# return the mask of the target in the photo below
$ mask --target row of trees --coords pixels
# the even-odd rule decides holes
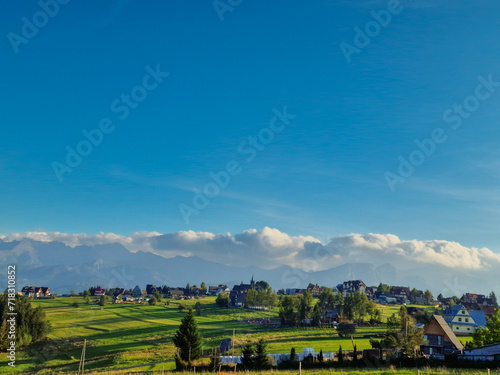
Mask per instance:
[[[279,315],[283,325],[300,325],[303,320],[311,319],[312,325],[318,325],[322,323],[322,317],[336,309],[339,315],[346,319],[353,320],[364,319],[365,316],[370,316],[371,319],[380,320],[380,310],[376,309],[376,304],[372,301],[363,293],[354,293],[344,298],[341,294],[334,295],[330,288],[325,288],[321,294],[318,303],[313,306],[313,297],[309,291],[301,296],[292,296],[286,295],[281,297],[279,303]]]
[[[253,288],[247,291],[245,302],[245,305],[251,307],[258,306],[260,307],[273,308],[277,305],[278,299],[276,294],[266,282],[267,287],[262,287],[257,290]]]
[[[267,345],[262,337],[255,345],[248,343],[245,345],[242,351],[242,363],[243,367],[247,370],[261,370],[268,369],[270,366],[269,358],[267,356]]]

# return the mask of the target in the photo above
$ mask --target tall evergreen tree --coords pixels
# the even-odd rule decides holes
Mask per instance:
[[[260,370],[269,368],[269,361],[267,355],[267,346],[263,338],[260,338],[256,345],[255,356],[255,368]]]
[[[242,351],[242,355],[241,362],[245,369],[250,370],[254,369],[255,365],[255,351],[253,345],[250,343],[246,343]]]
[[[290,357],[290,361],[294,361],[296,358],[296,351],[294,347],[292,347],[291,350]]]
[[[192,309],[190,308],[182,320],[178,330],[175,334],[173,338],[174,345],[179,349],[180,358],[185,361],[195,360],[201,357],[202,353],[202,339],[197,326]]]
[[[342,345],[339,346],[338,357],[338,363],[341,364],[342,364],[344,360],[342,348]]]
[[[498,308],[498,303],[496,295],[494,291],[492,291],[489,296],[489,297],[492,301],[492,305],[497,308]]]

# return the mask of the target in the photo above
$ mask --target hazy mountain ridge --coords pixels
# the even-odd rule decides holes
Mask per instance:
[[[42,242],[27,239],[20,241],[5,242],[0,239],[0,259],[4,265],[17,264],[17,285],[19,290],[25,285],[49,286],[54,293],[67,293],[71,290],[81,291],[93,285],[132,288],[137,285],[144,289],[146,284],[181,286],[199,284],[203,281],[208,285],[226,284],[230,287],[241,282],[248,282],[252,276],[258,280],[267,280],[275,289],[288,288],[304,288],[310,282],[322,285],[333,286],[346,280],[361,279],[368,285],[377,285],[381,282],[389,284],[429,289],[437,294],[456,295],[470,291],[486,293],[496,288],[493,272],[459,271],[436,265],[428,266],[402,271],[388,263],[378,266],[367,263],[347,263],[328,270],[305,272],[297,268],[285,266],[270,270],[253,267],[234,267],[196,257],[183,257],[165,258],[149,252],[140,251],[133,253],[120,244],[113,244],[71,247],[59,242]],[[6,267],[0,273],[6,275]]]

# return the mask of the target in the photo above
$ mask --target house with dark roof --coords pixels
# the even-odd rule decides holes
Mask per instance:
[[[441,315],[433,315],[430,321],[424,326],[424,336],[425,344],[420,347],[421,351],[426,355],[437,357],[443,357],[446,355],[462,353],[464,347]]]
[[[141,288],[137,285],[136,286],[132,291],[132,295],[134,298],[138,298],[142,297],[142,292]]]
[[[409,303],[410,291],[411,290],[407,287],[397,286],[393,286],[390,290],[388,298],[389,297],[395,298],[399,303]]]
[[[478,361],[500,361],[500,342],[498,343],[492,344],[474,348],[469,349],[465,349],[464,354],[459,356],[459,359],[462,359]]]
[[[246,295],[248,291],[248,290],[253,289],[259,290],[260,288],[261,287],[255,285],[254,278],[252,277],[250,284],[245,284],[242,282],[238,285],[234,285],[233,288],[230,293],[230,304],[233,306],[239,307],[243,307],[244,304],[246,299]]]
[[[341,292],[343,297],[346,297],[358,292],[360,293],[367,294],[367,287],[365,283],[363,281],[359,280],[350,280],[352,281],[347,281],[342,283],[337,286],[338,290]]]
[[[320,296],[322,292],[322,288],[316,284],[317,285],[307,287],[307,291],[309,291],[313,297],[318,297]]]
[[[168,298],[181,298],[185,296],[185,289],[183,288],[169,288],[166,294]]]
[[[450,309],[445,311],[443,316],[445,321],[456,335],[471,335],[475,332],[477,328],[481,327],[485,327],[486,323],[486,319],[484,311],[478,310],[469,310],[463,305],[455,305]]]

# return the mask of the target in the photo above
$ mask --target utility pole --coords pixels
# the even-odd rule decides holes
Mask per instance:
[[[84,341],[84,345],[83,345],[81,357],[79,365],[78,373],[79,375],[81,374],[83,375],[84,373],[85,358],[86,352],[86,338]]]
[[[232,362],[234,362],[234,349],[235,333],[235,328],[233,328],[233,332],[232,345]]]

